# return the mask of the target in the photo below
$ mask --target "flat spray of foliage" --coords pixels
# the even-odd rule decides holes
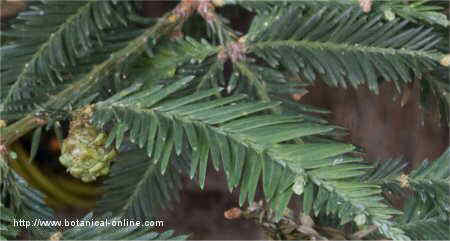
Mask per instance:
[[[159,18],[145,18],[139,15],[143,2],[111,1],[31,1],[26,10],[10,21],[9,26],[0,36],[7,39],[0,49],[1,65],[0,115],[8,126],[1,128],[2,177],[1,236],[16,237],[21,231],[10,223],[15,219],[51,219],[53,214],[46,204],[41,193],[31,187],[7,165],[15,159],[8,146],[28,132],[32,132],[31,160],[36,155],[43,128],[54,130],[59,139],[63,139],[62,121],[78,119],[79,112],[86,115],[84,125],[91,125],[108,136],[102,148],[116,149],[118,153],[103,184],[104,194],[93,210],[94,214],[117,218],[149,219],[178,199],[182,176],[187,175],[203,188],[208,164],[225,172],[229,190],[240,188],[239,204],[254,203],[258,183],[262,183],[265,205],[273,214],[271,223],[284,219],[286,207],[293,196],[297,196],[304,215],[314,217],[316,224],[341,229],[345,226],[360,234],[370,230],[363,238],[416,239],[449,239],[448,199],[450,149],[437,159],[406,175],[402,160],[383,161],[373,166],[363,159],[355,146],[338,140],[343,130],[317,116],[329,111],[291,101],[289,95],[307,93],[305,87],[319,81],[338,88],[367,88],[378,94],[380,82],[391,81],[400,94],[407,83],[420,80],[422,103],[426,107],[432,97],[438,99],[442,122],[448,124],[450,98],[448,29],[449,21],[440,13],[442,2],[402,1],[377,1],[368,9],[361,10],[357,0],[300,1],[295,2],[230,0],[198,1],[182,0],[175,8]],[[170,239],[173,232],[157,233],[135,227],[112,231],[107,228],[84,227],[57,233],[53,230],[33,229],[30,234],[37,238],[80,239]],[[255,14],[248,32],[242,35],[230,27],[227,19],[219,14],[222,6],[225,11],[235,8],[247,9]],[[397,210],[388,200],[387,195],[404,195],[408,200],[403,210]],[[92,213],[84,218],[93,219]],[[192,18],[197,13],[202,18]]]

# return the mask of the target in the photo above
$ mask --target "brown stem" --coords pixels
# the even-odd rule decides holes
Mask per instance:
[[[29,115],[24,118],[12,124],[7,127],[3,128],[0,129],[0,145],[5,146],[7,146],[11,144],[16,140],[36,127],[42,125],[46,124],[46,121],[38,118],[32,115]]]

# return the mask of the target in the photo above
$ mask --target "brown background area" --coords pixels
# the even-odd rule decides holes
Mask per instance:
[[[332,112],[328,118],[331,122],[347,128],[350,134],[348,139],[351,143],[363,147],[366,152],[369,161],[383,160],[394,157],[404,157],[411,167],[415,167],[425,159],[434,159],[442,154],[449,144],[449,130],[445,123],[441,123],[437,108],[435,104],[429,109],[423,109],[419,102],[419,84],[417,80],[413,86],[408,86],[402,95],[398,95],[392,83],[386,82],[381,85],[379,95],[370,92],[366,86],[362,86],[356,90],[352,89],[333,88],[320,84],[309,88],[310,93],[303,97],[300,102],[326,108]]]

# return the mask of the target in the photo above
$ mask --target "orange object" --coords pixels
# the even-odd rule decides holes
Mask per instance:
[[[49,140],[49,150],[53,152],[59,152],[61,148],[60,142],[57,140],[58,139],[54,137]]]

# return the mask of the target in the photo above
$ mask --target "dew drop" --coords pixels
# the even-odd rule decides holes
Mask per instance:
[[[233,91],[233,86],[229,85],[227,87],[227,93],[231,93],[232,89]]]

